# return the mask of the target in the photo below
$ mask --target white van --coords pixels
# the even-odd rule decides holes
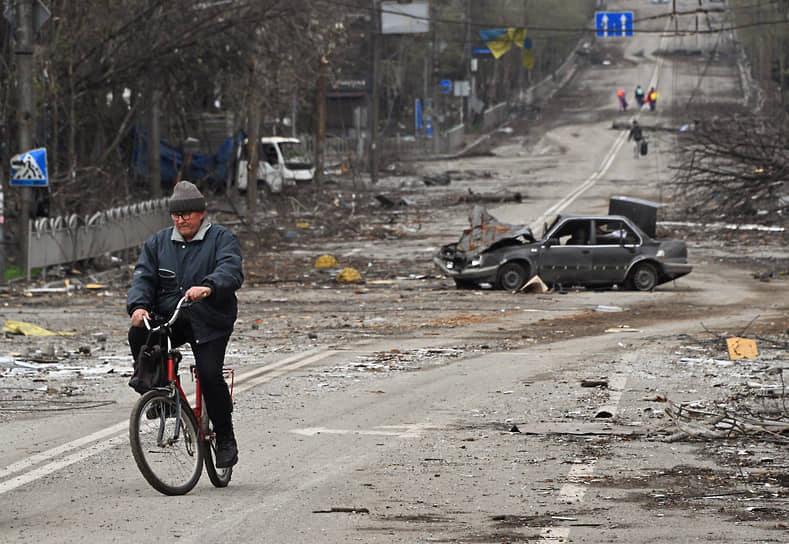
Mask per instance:
[[[315,169],[314,162],[304,149],[299,139],[286,137],[260,137],[259,158],[259,165],[256,178],[264,183],[264,189],[269,192],[275,194],[281,193],[284,188],[294,187],[297,182],[307,182],[313,180]],[[248,183],[248,148],[246,139],[238,148],[236,182],[239,191],[246,191]]]

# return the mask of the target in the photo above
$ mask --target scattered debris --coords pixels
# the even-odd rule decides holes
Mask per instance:
[[[737,337],[733,337],[726,340],[728,348],[729,356],[731,360],[736,360],[744,358],[750,359],[754,359],[758,357],[758,349],[755,341],[751,339]]]
[[[449,185],[451,181],[450,175],[447,173],[442,174],[432,175],[423,177],[423,183],[428,186],[433,186],[438,185],[442,186]]]
[[[535,275],[522,286],[519,291],[525,292],[529,292],[544,293],[549,291],[549,287],[545,284],[539,276]]]
[[[332,508],[321,510],[313,510],[312,513],[369,513],[369,509],[362,507],[330,507]]]
[[[10,320],[5,322],[3,332],[28,336],[43,336],[66,335],[72,333],[62,332],[53,332],[33,324],[19,321],[12,321]]]
[[[339,272],[336,277],[336,281],[343,283],[363,283],[363,279],[360,273],[355,269],[350,267],[346,267]]]
[[[314,264],[315,268],[330,268],[339,266],[337,261],[332,255],[324,254],[318,258]]]
[[[597,379],[582,379],[581,383],[581,387],[608,387],[608,378],[605,377]]]
[[[631,328],[630,326],[626,325],[619,325],[619,326],[606,329],[605,328],[605,332],[610,333],[633,332],[641,332],[640,329]]]

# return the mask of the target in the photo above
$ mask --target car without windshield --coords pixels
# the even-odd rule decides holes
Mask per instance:
[[[530,278],[537,276],[548,286],[558,288],[577,286],[592,287],[620,287],[650,292],[657,286],[690,273],[693,267],[687,262],[687,246],[682,240],[659,240],[654,238],[654,218],[642,212],[650,206],[642,207],[638,201],[631,200],[621,210],[632,215],[559,215],[546,230],[542,240],[535,239],[529,227],[502,224],[481,207],[475,206],[471,214],[471,228],[466,229],[458,242],[443,246],[432,259],[443,273],[454,280],[458,288],[475,288],[483,284],[506,290],[520,290]]]

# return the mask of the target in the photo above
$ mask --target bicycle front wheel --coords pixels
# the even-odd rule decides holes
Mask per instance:
[[[160,492],[167,495],[182,495],[188,493],[197,483],[201,475],[203,463],[203,452],[197,420],[191,409],[186,402],[180,402],[180,411],[177,410],[176,400],[165,391],[154,390],[145,394],[137,401],[130,418],[130,444],[135,461],[139,469],[150,485]]]

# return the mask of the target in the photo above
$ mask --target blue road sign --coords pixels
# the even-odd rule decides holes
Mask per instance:
[[[612,37],[633,36],[633,12],[596,12],[596,35],[599,37]]]
[[[439,86],[443,94],[450,94],[452,91],[452,81],[450,80],[445,80],[447,79],[439,81]]]
[[[15,156],[11,158],[11,186],[48,186],[48,181],[46,148],[39,148]]]

